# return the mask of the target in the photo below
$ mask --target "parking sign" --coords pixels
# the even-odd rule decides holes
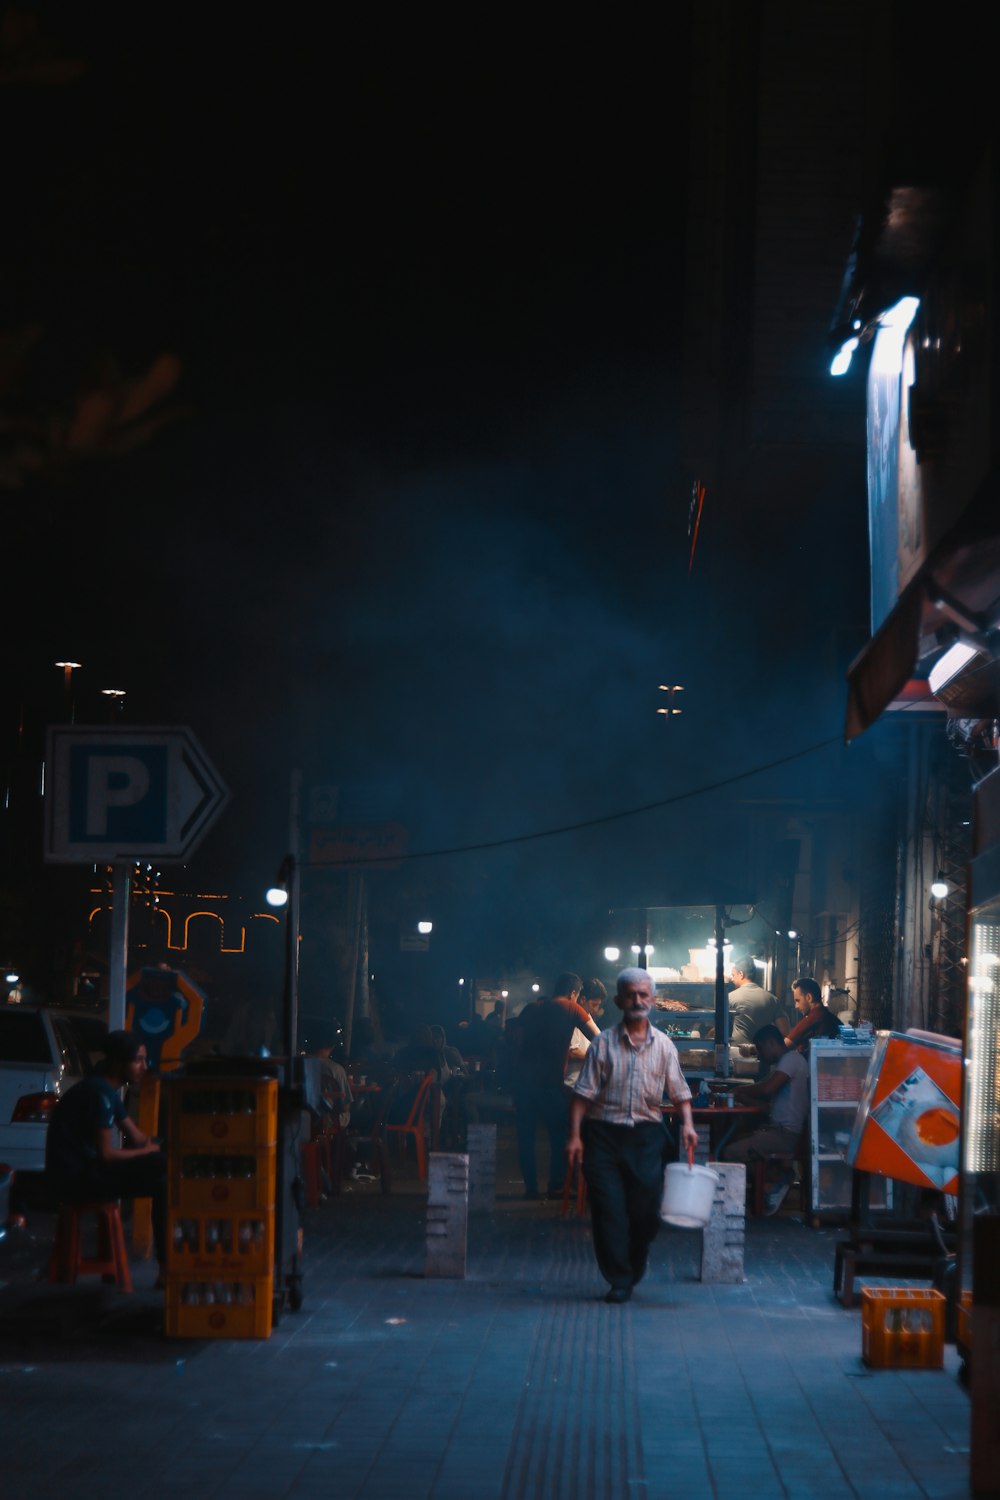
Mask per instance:
[[[49,729],[45,856],[48,861],[70,863],[109,862],[146,858],[164,862],[180,862],[189,856],[228,801],[229,793],[191,731],[185,728],[143,728],[60,726]]]

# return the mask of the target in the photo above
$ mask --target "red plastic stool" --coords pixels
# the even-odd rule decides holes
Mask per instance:
[[[585,1216],[587,1204],[587,1187],[582,1168],[577,1168],[575,1174],[567,1172],[564,1184],[562,1199],[562,1217],[568,1217],[573,1174],[576,1176],[576,1213],[579,1218]]]
[[[300,1164],[305,1193],[305,1200],[308,1208],[320,1208],[322,1200],[321,1157],[324,1149],[319,1137],[301,1143],[300,1150]]]
[[[48,1267],[49,1283],[75,1284],[79,1275],[101,1275],[107,1280],[113,1280],[121,1291],[131,1293],[133,1289],[121,1217],[119,1202],[94,1202],[81,1204],[64,1204],[60,1206],[56,1236]],[[88,1214],[96,1217],[96,1254],[92,1257],[84,1256],[81,1220]]]

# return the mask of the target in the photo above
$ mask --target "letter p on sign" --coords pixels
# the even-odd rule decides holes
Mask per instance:
[[[71,842],[87,849],[90,857],[100,858],[99,850],[106,849],[109,858],[116,858],[121,848],[157,853],[167,837],[169,812],[168,749],[165,744],[143,743],[136,737],[130,743],[96,743],[86,740],[68,745],[68,832]]]
[[[143,761],[134,756],[122,755],[95,755],[88,757],[85,831],[87,836],[105,838],[109,832],[109,813],[111,809],[135,807],[148,795],[150,788],[150,773]]]

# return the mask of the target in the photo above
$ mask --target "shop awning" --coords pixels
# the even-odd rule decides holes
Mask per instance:
[[[956,630],[985,629],[995,626],[1000,612],[1000,504],[992,484],[945,535],[903,592],[882,626],[849,668],[845,737],[848,742],[869,727],[886,709],[934,706],[929,687],[919,685]],[[950,690],[947,707],[953,712],[962,713],[961,693]]]

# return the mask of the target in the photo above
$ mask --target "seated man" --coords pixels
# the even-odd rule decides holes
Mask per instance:
[[[331,1042],[316,1048],[312,1055],[320,1061],[319,1072],[324,1109],[332,1116],[336,1114],[340,1128],[346,1128],[350,1122],[353,1097],[346,1070],[341,1062],[333,1057],[335,1042]]]
[[[739,1089],[740,1102],[766,1101],[770,1107],[768,1123],[733,1141],[723,1150],[722,1159],[729,1162],[747,1162],[777,1152],[792,1153],[797,1149],[808,1118],[808,1064],[799,1052],[787,1050],[781,1033],[775,1025],[765,1025],[754,1034],[753,1044],[762,1063],[772,1070],[763,1080]],[[767,1210],[769,1214],[776,1212],[791,1185],[792,1173],[786,1170],[768,1189]]]
[[[120,1092],[127,1085],[138,1086],[147,1068],[146,1046],[140,1035],[117,1030],[107,1036],[103,1071],[82,1079],[61,1098],[52,1115],[46,1136],[46,1173],[55,1195],[63,1203],[110,1202],[125,1198],[151,1198],[154,1242],[162,1283],[166,1258],[166,1159],[156,1142],[146,1137],[129,1117]]]
[[[793,1001],[800,1018],[787,1034],[785,1040],[785,1047],[807,1054],[810,1041],[816,1039],[835,1039],[839,1034],[839,1018],[823,1004],[820,986],[814,979],[802,977],[795,981],[792,987]]]

